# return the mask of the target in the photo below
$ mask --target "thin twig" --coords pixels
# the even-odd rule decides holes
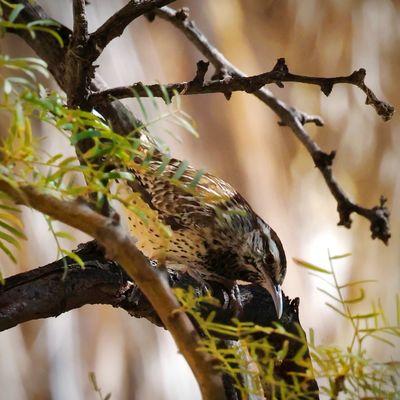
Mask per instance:
[[[394,110],[391,105],[378,99],[372,91],[365,85],[364,80],[366,74],[364,68],[354,72],[348,76],[327,78],[298,75],[290,73],[284,59],[280,58],[272,70],[261,74],[247,77],[237,76],[228,76],[222,79],[212,80],[208,82],[204,82],[204,72],[202,81],[198,79],[198,72],[194,79],[188,82],[163,84],[164,85],[156,84],[146,85],[140,82],[127,86],[118,87],[107,90],[103,92],[95,93],[90,96],[89,102],[94,106],[100,102],[133,97],[137,94],[141,97],[148,97],[150,93],[156,97],[164,97],[166,91],[171,98],[176,92],[182,95],[187,95],[217,93],[223,93],[228,99],[234,91],[244,91],[248,93],[253,93],[268,84],[274,83],[283,88],[283,82],[297,82],[321,86],[320,87],[323,93],[328,97],[334,85],[340,83],[351,84],[357,86],[367,94],[366,103],[373,105],[379,115],[386,121],[392,117]],[[315,116],[311,119],[317,123]]]
[[[332,162],[335,155],[334,151],[328,154],[322,151],[318,145],[313,140],[303,126],[306,122],[313,122],[319,125],[323,124],[322,120],[305,114],[287,105],[275,97],[268,89],[262,88],[253,92],[253,94],[271,108],[281,118],[278,124],[288,126],[306,148],[318,168],[321,172],[329,189],[337,202],[337,208],[340,219],[338,224],[350,228],[352,221],[350,216],[353,212],[362,216],[370,221],[371,235],[373,239],[378,238],[387,244],[390,237],[389,214],[386,204],[386,200],[382,195],[379,205],[370,209],[362,207],[351,201],[334,177],[332,171]],[[153,11],[148,17],[151,21],[155,15],[170,22],[181,31],[210,62],[216,69],[215,76],[224,79],[231,79],[235,77],[244,78],[246,75],[227,60],[219,50],[209,42],[205,35],[197,28],[194,22],[189,19],[189,10],[185,8],[177,11],[169,7],[165,7]],[[356,83],[367,95],[367,102],[373,104],[378,113],[386,120],[393,114],[393,107],[377,99],[370,89],[364,85],[364,70],[360,70],[346,79],[355,80],[363,80]],[[319,80],[312,82],[325,88],[327,95],[329,86],[320,78],[310,78]],[[297,79],[298,75],[291,75],[292,79]]]
[[[95,32],[90,35],[90,46],[94,49],[92,62],[96,59],[107,45],[111,41],[122,34],[125,29],[132,21],[156,8],[164,6],[171,3],[176,0],[146,0],[138,1],[132,0],[112,16],[98,28]]]

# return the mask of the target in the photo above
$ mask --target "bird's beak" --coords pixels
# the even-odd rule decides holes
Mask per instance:
[[[277,284],[278,285],[273,285],[271,281],[268,279],[262,286],[268,291],[271,296],[273,300],[278,318],[279,319],[280,319],[283,313],[283,304],[281,286]]]
[[[278,318],[279,320],[282,316],[283,312],[283,304],[281,286],[279,285],[274,285],[273,288],[273,294],[271,294],[273,299]]]

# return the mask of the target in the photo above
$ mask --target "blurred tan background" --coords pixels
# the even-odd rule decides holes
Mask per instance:
[[[400,289],[400,206],[400,120],[397,112],[392,121],[384,123],[364,101],[365,97],[359,90],[346,86],[336,86],[328,99],[315,87],[288,83],[285,89],[270,87],[277,96],[304,111],[322,115],[326,123],[324,128],[306,127],[325,151],[338,150],[333,170],[348,194],[361,204],[370,207],[376,205],[380,194],[388,196],[391,212],[392,238],[388,247],[370,239],[368,222],[355,215],[352,230],[337,226],[336,204],[311,160],[289,129],[277,127],[277,118],[266,106],[250,95],[234,93],[229,103],[221,94],[183,98],[184,109],[197,121],[200,140],[182,134],[183,143],[168,139],[175,155],[190,160],[195,167],[206,168],[235,186],[263,218],[271,224],[281,237],[289,259],[284,291],[291,297],[301,297],[301,321],[305,329],[315,328],[317,342],[346,346],[349,335],[348,325],[324,305],[325,298],[316,288],[324,285],[293,263],[292,257],[298,257],[322,266],[327,266],[327,248],[333,254],[352,253],[352,257],[337,262],[337,272],[342,283],[356,279],[378,279],[378,283],[366,287],[369,300],[380,298],[390,318],[395,319],[395,294]],[[112,399],[199,399],[198,390],[189,370],[167,333],[145,321],[132,319],[125,312],[106,307],[88,306],[53,319],[30,322],[0,334],[0,399],[97,399],[87,377],[93,370],[104,393],[112,392]],[[189,6],[198,26],[230,61],[250,75],[271,69],[278,57],[285,57],[291,71],[301,74],[328,76],[345,75],[363,66],[367,71],[367,82],[378,95],[398,108],[400,101],[398,77],[400,73],[400,2],[387,0],[320,1],[316,0],[187,0],[177,1],[175,6]],[[166,22],[157,20],[151,24],[141,18],[107,49],[101,59],[99,71],[110,86],[132,83],[140,80],[147,83],[189,80],[193,77],[196,62],[203,58],[181,34]],[[29,240],[21,253],[20,266],[14,267],[1,255],[2,269],[6,276],[50,262],[57,254],[43,217],[27,210],[24,215]],[[88,12],[91,31],[126,2],[118,1],[92,0]],[[63,0],[39,1],[52,17],[71,27],[71,3]],[[21,41],[5,39],[2,44],[3,51],[22,56],[31,53]],[[370,344],[371,354],[381,359],[400,358],[399,350]],[[53,134],[43,143],[49,153],[61,145]],[[46,137],[50,132],[41,127],[41,136]],[[77,243],[86,239],[77,232]]]

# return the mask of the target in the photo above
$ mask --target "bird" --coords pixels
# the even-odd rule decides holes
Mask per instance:
[[[273,300],[278,320],[282,317],[283,307],[281,286],[286,273],[286,256],[281,242],[275,231],[255,213],[249,204],[230,184],[219,178],[190,166],[187,162],[165,156],[147,155],[136,157],[129,170],[134,176],[134,180],[125,185],[125,195],[129,196],[128,225],[130,232],[137,240],[137,245],[144,255],[158,264],[163,264],[167,268],[187,273],[200,283],[217,282],[232,288],[239,281],[258,284],[268,291]]]

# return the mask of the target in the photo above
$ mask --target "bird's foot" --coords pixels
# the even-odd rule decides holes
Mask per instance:
[[[239,287],[235,281],[231,287],[229,291],[229,305],[233,312],[233,318],[237,318],[239,319],[243,311],[243,305],[241,300],[241,296]]]

